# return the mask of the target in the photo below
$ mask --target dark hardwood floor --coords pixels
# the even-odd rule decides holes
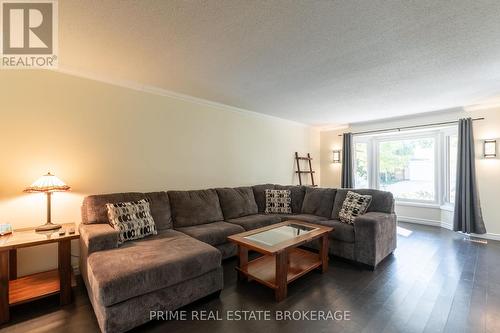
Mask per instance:
[[[216,332],[451,332],[500,332],[500,242],[489,241],[487,245],[464,241],[461,235],[440,228],[401,223],[400,227],[410,231],[410,236],[399,235],[398,248],[394,254],[381,263],[377,270],[372,271],[332,258],[329,271],[324,274],[313,272],[289,285],[288,299],[278,304],[274,302],[274,292],[256,283],[237,283],[235,269],[236,259],[224,261],[225,287],[220,297],[204,299],[186,307],[186,311],[209,310],[218,311],[223,316],[227,311],[242,310],[269,310],[273,311],[298,310],[351,311],[351,321],[170,321],[152,322],[136,329],[137,332],[173,332],[177,333]],[[2,332],[98,332],[98,326],[84,288],[79,284],[75,291],[75,303],[60,308],[55,297],[16,307],[11,312],[11,322],[1,327]]]

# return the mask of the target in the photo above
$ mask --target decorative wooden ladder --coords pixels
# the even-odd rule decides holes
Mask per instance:
[[[295,152],[295,157],[297,168],[296,174],[297,173],[298,174],[299,184],[302,185],[302,177],[301,179],[302,174],[310,174],[311,178],[311,185],[312,187],[316,187],[318,185],[315,185],[314,180],[314,175],[315,171],[313,171],[312,166],[312,158],[308,152],[306,157],[302,157],[298,155],[298,152]],[[307,170],[301,171],[300,166],[300,160],[304,160],[308,161],[309,171],[305,171]]]

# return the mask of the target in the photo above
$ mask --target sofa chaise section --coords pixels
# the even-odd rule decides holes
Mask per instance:
[[[134,297],[177,284],[216,269],[220,267],[221,255],[216,249],[203,242],[199,241],[180,232],[172,230],[168,230],[150,238],[126,242],[117,249],[99,251],[91,254],[88,259],[89,284],[95,297],[105,306],[110,306]]]
[[[87,262],[88,278],[88,289],[94,307],[99,309],[98,313],[107,313],[111,307],[125,303],[135,304],[137,298],[141,298],[141,302],[148,302],[149,297],[155,298],[158,293],[163,293],[165,289],[180,285],[188,287],[191,281],[204,276],[212,277],[218,277],[213,284],[208,285],[197,294],[190,291],[188,295],[178,295],[190,301],[181,306],[222,289],[221,255],[219,251],[207,244],[174,230],[167,230],[158,235],[145,239],[127,242],[119,248],[95,252],[90,255]],[[101,329],[105,332],[113,332],[126,330],[148,321],[150,310],[176,310],[167,306],[173,301],[166,299],[159,303],[151,304],[150,308],[129,310],[122,314],[117,313],[118,318],[111,318],[106,316],[99,318]]]
[[[151,310],[160,311],[173,311],[209,295],[217,294],[223,287],[222,279],[224,270],[220,267],[215,270],[191,279],[166,288],[160,289],[153,292],[132,298],[124,302],[121,302],[109,307],[93,307],[102,332],[125,332],[143,324],[149,320]],[[93,296],[89,293],[90,300],[94,304]]]
[[[149,310],[174,310],[196,300],[217,292],[223,288],[223,273],[221,265],[221,252],[212,246],[173,229],[168,195],[165,191],[152,193],[126,193],[92,196],[85,198],[82,208],[82,223],[79,228],[81,234],[80,243],[80,269],[102,332],[123,332],[149,321]],[[118,247],[118,232],[112,228],[107,220],[105,203],[145,199],[150,202],[151,212],[159,234],[138,240],[126,242]]]
[[[237,249],[235,245],[227,241],[227,236],[239,233],[245,230],[239,225],[224,222],[224,218],[218,195],[216,189],[208,189],[204,190],[184,191],[168,191],[170,205],[172,213],[173,227],[177,230],[216,247],[223,254],[223,259],[235,255]]]

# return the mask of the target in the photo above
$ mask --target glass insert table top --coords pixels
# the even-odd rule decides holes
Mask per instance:
[[[315,228],[296,224],[292,224],[278,227],[244,237],[245,239],[263,244],[270,246],[273,246],[277,244],[294,238],[308,233],[317,229]]]

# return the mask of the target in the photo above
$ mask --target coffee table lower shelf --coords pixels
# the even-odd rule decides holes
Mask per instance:
[[[242,267],[236,267],[237,270],[249,278],[257,281],[262,284],[274,289],[278,289],[278,285],[276,282],[276,256],[270,255],[264,255],[251,261],[246,265]],[[287,284],[293,281],[311,271],[322,266],[322,261],[319,254],[299,248],[291,248],[288,252]]]

